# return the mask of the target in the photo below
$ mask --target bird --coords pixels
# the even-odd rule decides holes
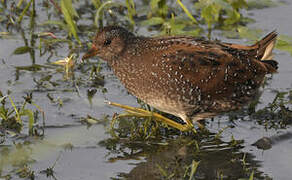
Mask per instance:
[[[114,73],[129,92],[149,105],[163,112],[171,114],[182,119],[184,123],[175,122],[170,119],[162,117],[156,114],[159,120],[160,117],[167,124],[182,131],[187,131],[193,128],[193,122],[208,118],[213,117],[222,113],[237,110],[244,106],[258,94],[258,90],[263,82],[265,75],[277,72],[278,65],[277,61],[273,60],[273,55],[272,51],[275,45],[277,37],[277,32],[273,31],[252,45],[243,45],[224,42],[217,40],[207,40],[203,38],[182,35],[178,36],[170,36],[152,37],[138,36],[124,28],[119,26],[107,26],[100,29],[93,38],[92,47],[83,55],[82,60],[95,56],[100,58],[107,62],[112,69]],[[136,111],[132,107],[111,103],[112,104],[129,110],[130,111]],[[135,112],[142,113],[147,111],[141,109]]]

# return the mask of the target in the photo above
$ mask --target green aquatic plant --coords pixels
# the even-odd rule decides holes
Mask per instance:
[[[75,21],[74,20],[75,16],[77,18],[79,17],[77,12],[76,11],[73,7],[72,2],[72,0],[61,0],[61,9],[64,16],[66,22],[68,26],[69,32],[69,36],[72,34],[81,46],[81,42],[77,34],[78,29]]]
[[[102,3],[101,0],[91,0],[92,3],[96,9],[98,9]]]
[[[52,166],[49,167],[44,170],[41,170],[40,173],[45,174],[46,174],[46,177],[51,177],[56,180],[58,178],[55,177],[55,173],[54,169],[61,156],[61,152],[55,161]]]
[[[105,1],[107,2],[102,3],[96,11],[94,19],[94,23],[96,27],[103,27],[103,22],[104,12],[109,9],[113,7],[120,7],[124,5],[125,4],[109,1]],[[133,6],[128,6],[131,7]]]
[[[141,24],[142,26],[159,27],[160,34],[176,35],[177,34],[187,34],[197,36],[201,30],[202,29],[198,26],[194,27],[194,23],[196,26],[198,23],[197,21],[190,12],[180,0],[177,0],[177,3],[186,14],[188,18],[187,20],[185,17],[176,15],[176,9],[172,7],[169,7],[166,1],[162,0],[153,0],[151,1],[150,2],[150,8],[147,16],[147,20],[142,21]],[[184,29],[188,28],[188,27],[193,29],[187,31]]]
[[[156,16],[157,17],[166,18],[168,14],[169,8],[168,4],[167,6],[167,1],[165,0],[151,0],[149,3],[151,10],[148,14],[148,17],[152,17]]]
[[[248,8],[249,10],[254,9],[262,9],[270,7],[275,7],[284,3],[284,2],[276,0],[259,0],[261,1],[257,0],[248,0],[247,3]]]
[[[10,95],[3,96],[2,92],[0,95],[0,104],[1,102],[0,111],[0,115],[1,121],[0,125],[5,128],[8,129],[13,130],[17,132],[21,132],[24,126],[23,116],[28,118],[28,134],[31,135],[38,135],[36,130],[34,126],[35,126],[36,120],[35,114],[32,109],[26,108],[27,104],[30,104],[34,106],[37,110],[37,111],[41,113],[43,117],[43,122],[44,120],[44,111],[36,104],[32,101],[32,94],[26,94],[28,95],[24,97],[24,102],[20,105],[22,106],[18,107],[13,99]],[[7,102],[10,102],[10,106],[9,108],[9,103]]]
[[[131,24],[133,30],[133,26],[135,25],[134,16],[138,15],[137,14],[135,7],[135,5],[134,0],[125,0],[125,3],[128,11],[127,15]]]
[[[277,41],[276,48],[283,51],[289,52],[291,55],[292,57],[292,37],[285,35],[280,35],[280,36]]]
[[[70,56],[60,60],[58,60],[54,62],[53,63],[53,64],[63,66],[64,68],[65,74],[66,72],[65,76],[65,79],[71,79],[69,78],[73,76],[73,69],[75,65],[75,55],[73,54],[71,55]]]
[[[196,172],[199,165],[200,161],[196,162],[198,161],[193,160],[191,166],[190,164],[191,171],[189,176],[189,180],[192,180]]]
[[[275,91],[276,94],[273,100],[273,101],[263,108],[259,109],[255,111],[249,116],[253,119],[256,120],[258,124],[265,126],[266,129],[284,129],[288,127],[288,126],[292,124],[292,111],[291,107],[292,101],[291,96],[292,98],[292,91],[285,92]]]
[[[233,25],[240,22],[242,16],[240,12],[240,10],[247,7],[247,4],[245,0],[199,0],[199,1],[195,3],[195,6],[198,11],[200,11],[200,15],[201,17],[208,26],[209,31],[210,30],[215,26],[224,26]]]
[[[182,1],[176,0],[177,4],[181,9],[175,7],[171,7],[164,1],[157,0],[153,0],[149,2],[151,8],[148,14],[148,19],[142,22],[142,25],[151,26],[158,26],[164,27],[159,30],[165,32],[166,28],[171,30],[173,33],[172,34],[188,34],[188,31],[193,31],[193,29],[197,29],[197,31],[203,29],[206,23],[208,30],[208,34],[210,37],[211,30],[215,28],[227,29],[231,29],[235,26],[242,24],[246,21],[246,18],[242,16],[241,11],[247,8],[247,2],[244,0],[200,0],[194,3],[196,11],[191,11],[186,7]],[[197,32],[191,35],[198,35],[199,33]],[[181,16],[186,15],[186,18]]]
[[[17,22],[20,23],[22,22],[23,17],[27,12],[29,9],[31,5],[35,6],[35,0],[30,0],[28,4],[27,2],[27,4],[23,10],[18,18]],[[17,4],[18,9],[21,5],[23,1],[19,1],[18,6]],[[35,13],[33,11],[30,13]],[[33,16],[34,16],[34,14],[30,15]]]
[[[195,19],[189,11],[184,5],[181,1],[182,0],[177,0],[178,3],[187,15],[195,24],[198,24],[197,20]]]

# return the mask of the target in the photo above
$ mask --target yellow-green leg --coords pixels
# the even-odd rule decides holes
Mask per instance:
[[[156,121],[161,122],[162,122],[181,131],[188,131],[193,130],[195,133],[196,131],[191,121],[189,120],[186,121],[186,124],[183,125],[165,117],[157,113],[149,111],[139,108],[123,105],[116,103],[107,101],[106,103],[107,103],[110,105],[118,107],[125,109],[125,111],[136,116],[149,117],[153,117]]]

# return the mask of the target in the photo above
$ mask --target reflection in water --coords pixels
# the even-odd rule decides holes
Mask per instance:
[[[0,146],[0,173],[0,177],[4,177],[5,178],[4,174],[6,174],[7,168],[6,166],[10,167],[11,166],[15,168],[15,171],[17,175],[21,178],[27,178],[31,179],[34,178],[34,174],[32,170],[29,168],[29,164],[34,162],[34,161],[31,157],[32,152],[31,148],[28,147],[26,143],[20,144],[22,143],[15,144],[15,147],[11,148],[10,146]],[[7,174],[6,178],[8,179],[12,178],[10,174]]]
[[[199,164],[193,177],[196,179],[230,179],[249,178],[253,171],[254,173],[254,177],[260,179],[264,179],[263,173],[256,169],[260,167],[260,163],[254,159],[255,157],[249,153],[241,152],[243,141],[238,141],[233,139],[229,142],[225,142],[221,140],[213,134],[208,133],[208,134],[201,135],[205,137],[183,136],[161,142],[154,143],[152,140],[143,142],[123,139],[116,140],[112,139],[108,139],[100,142],[101,145],[106,147],[110,152],[108,157],[108,161],[114,163],[119,160],[139,159],[143,159],[146,161],[135,164],[135,167],[128,173],[120,173],[118,177],[123,178],[136,180],[153,179],[189,179],[191,172],[191,166],[193,162],[198,162]]]

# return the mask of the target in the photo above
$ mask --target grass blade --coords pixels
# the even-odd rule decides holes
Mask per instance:
[[[28,10],[31,5],[31,4],[33,0],[30,0],[30,1],[23,10],[17,21],[19,24],[20,24],[23,18],[23,17]]]
[[[251,176],[250,174],[249,180],[253,180],[254,178],[254,171],[252,171]]]
[[[95,23],[96,27],[98,27],[102,26],[102,22],[104,10],[110,7],[114,6],[118,7],[120,6],[124,6],[123,4],[115,2],[109,1],[105,2],[104,2],[99,8],[96,12],[94,23]]]
[[[28,126],[29,131],[29,135],[33,135],[33,126],[35,121],[34,118],[34,114],[31,110],[27,109],[24,109],[23,111],[22,109],[21,116],[27,116],[29,121]]]
[[[128,12],[128,17],[130,22],[133,27],[135,23],[134,18],[135,14],[136,16],[135,4],[133,0],[126,0],[126,5]]]
[[[9,100],[10,100],[11,104],[13,107],[16,114],[16,118],[17,122],[21,124],[22,126],[22,121],[20,117],[20,115],[15,104],[10,96],[8,96]]]
[[[62,12],[64,16],[65,20],[68,25],[70,32],[78,42],[81,46],[81,42],[77,34],[78,29],[77,28],[75,21],[74,22],[73,17],[78,17],[78,15],[76,11],[75,10],[72,5],[72,1],[70,0],[61,0],[61,6]]]
[[[197,168],[200,162],[201,161],[198,162],[197,163],[194,159],[191,165],[191,171],[190,175],[189,180],[192,180],[194,175],[195,175]]]
[[[95,7],[97,10],[99,8],[101,4],[101,0],[91,0],[92,3]]]
[[[198,24],[197,20],[196,20],[188,10],[183,4],[181,1],[182,0],[177,0],[178,3],[187,15],[195,24]]]
[[[1,104],[3,100],[6,99],[7,96],[4,96],[0,98],[0,102]]]

